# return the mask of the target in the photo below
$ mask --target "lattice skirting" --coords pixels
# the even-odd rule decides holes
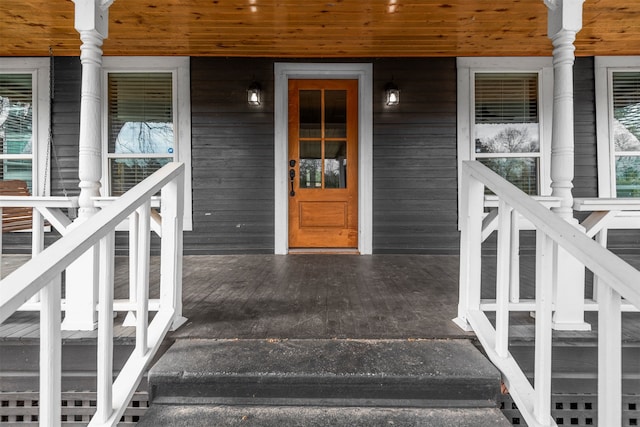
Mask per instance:
[[[577,394],[560,394],[552,396],[552,414],[558,426],[597,426],[597,395]],[[627,427],[640,426],[640,395],[623,395],[623,417],[622,427]],[[512,425],[523,426],[527,425],[509,395],[502,395],[500,403],[500,408]]]
[[[0,392],[0,427],[17,426],[38,426],[38,392]],[[86,426],[95,412],[96,392],[63,392],[61,412],[62,416],[62,425]],[[119,424],[120,426],[135,425],[145,413],[149,405],[147,391],[140,391],[135,393]]]

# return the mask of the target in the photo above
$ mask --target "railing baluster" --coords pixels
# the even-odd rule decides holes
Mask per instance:
[[[515,210],[511,210],[511,252],[510,275],[509,281],[510,285],[510,291],[509,300],[513,303],[518,303],[520,299],[520,252],[519,213]]]
[[[138,269],[137,259],[138,253],[138,241],[139,215],[137,211],[134,211],[129,217],[129,300],[134,303],[137,299],[137,291]],[[136,326],[136,317],[133,311],[129,311],[124,319],[123,326]]]
[[[61,422],[61,410],[60,406],[61,398],[61,278],[58,274],[54,280],[41,289],[42,302],[40,314],[40,401],[39,418],[40,426],[59,426]]]
[[[32,258],[36,257],[44,248],[44,224],[43,217],[35,206],[32,210]],[[31,303],[36,303],[40,301],[39,293],[37,293],[28,301]]]
[[[150,200],[146,200],[138,209],[138,243],[137,262],[136,260],[138,274],[137,279],[137,293],[136,302],[137,306],[136,321],[136,350],[140,355],[144,355],[147,351],[148,347],[147,337],[148,333],[148,314],[149,280],[150,248]]]
[[[95,416],[96,421],[102,423],[106,421],[113,411],[112,396],[113,366],[113,308],[114,286],[114,236],[113,232],[101,239],[99,246],[99,273],[100,277],[99,286],[98,316],[97,363],[97,408]]]
[[[598,302],[599,306],[598,325],[598,426],[615,426],[622,425],[622,401],[621,397],[622,385],[622,356],[621,352],[622,346],[621,338],[622,334],[621,315],[621,296],[603,281],[598,280]]]
[[[3,248],[3,209],[4,208],[0,207],[0,278],[2,278],[2,268]]]
[[[536,230],[536,267],[535,286],[536,302],[535,335],[534,406],[534,416],[541,426],[550,425],[551,401],[552,348],[552,320],[553,296],[554,264],[557,260],[556,253],[556,243],[541,231]]]
[[[500,200],[498,213],[497,260],[496,287],[496,352],[498,356],[504,358],[508,356],[509,330],[509,287],[511,252],[512,248],[511,241],[511,207],[504,201]]]

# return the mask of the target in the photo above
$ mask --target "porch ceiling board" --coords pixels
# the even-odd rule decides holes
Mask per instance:
[[[109,38],[104,43],[104,55],[163,55],[285,57],[422,57],[445,56],[544,56],[551,55],[551,44],[546,35],[547,12],[542,0],[304,0],[116,0],[110,8]],[[3,0],[0,4],[0,56],[47,56],[50,45],[57,56],[79,56],[80,39],[74,28],[74,5],[72,1],[30,0]],[[587,0],[584,5],[584,26],[576,42],[576,54],[580,56],[603,55],[640,55],[640,2],[627,0]]]

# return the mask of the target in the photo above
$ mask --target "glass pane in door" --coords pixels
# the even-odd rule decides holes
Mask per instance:
[[[322,142],[318,140],[316,141],[300,141],[300,157],[299,161],[300,181],[300,188],[322,188],[322,178],[321,174],[322,168]]]
[[[325,180],[325,188],[347,188],[347,169],[346,146],[346,141],[327,141],[325,144],[325,164],[324,168]]]
[[[325,138],[346,138],[347,104],[347,94],[346,90],[325,90]]]
[[[299,134],[300,138],[320,138],[321,136],[322,113],[321,104],[321,98],[322,92],[319,90],[300,90],[299,95]]]

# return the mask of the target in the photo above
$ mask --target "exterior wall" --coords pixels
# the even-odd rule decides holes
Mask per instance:
[[[455,58],[411,59],[407,60],[387,59],[374,61],[374,194],[373,241],[374,253],[413,253],[458,254],[459,234],[457,230],[456,116],[456,67]],[[400,105],[390,109],[383,104],[383,86],[392,78],[401,90]]]
[[[374,66],[374,142],[373,243],[374,253],[411,253],[456,254],[458,250],[456,183],[456,79],[455,58],[427,59],[371,59]],[[262,59],[191,58],[193,205],[194,231],[185,233],[185,254],[237,253],[272,253],[274,241],[273,162],[273,64],[278,60]],[[55,97],[52,111],[54,143],[50,171],[52,195],[78,194],[77,179],[80,85],[80,61],[74,57],[55,58]],[[576,160],[575,197],[595,197],[597,192],[593,58],[578,58],[575,71]],[[392,79],[401,88],[401,103],[392,109],[383,104],[383,86]],[[612,233],[611,241],[613,248],[628,251],[640,247],[638,239],[631,233]],[[263,102],[261,107],[250,107],[246,101],[246,89],[254,79],[263,86]],[[12,234],[5,237],[7,249],[25,252],[30,250],[29,236]],[[118,242],[122,250],[126,250],[123,238]]]
[[[193,202],[193,232],[185,232],[185,253],[273,253],[274,243],[274,162],[273,69],[273,60],[252,59],[192,58],[191,63]],[[263,92],[262,106],[248,106],[246,90],[254,80],[260,82]]]
[[[374,163],[373,167],[374,185],[373,249],[375,253],[458,253],[456,185],[456,158],[455,59],[374,60]],[[276,61],[269,59],[238,59],[192,58],[192,118],[194,197],[194,232],[185,234],[185,253],[273,252],[273,65]],[[383,87],[392,77],[402,90],[400,106],[387,108],[383,101]],[[253,78],[263,85],[264,102],[260,108],[247,106],[245,92]]]

